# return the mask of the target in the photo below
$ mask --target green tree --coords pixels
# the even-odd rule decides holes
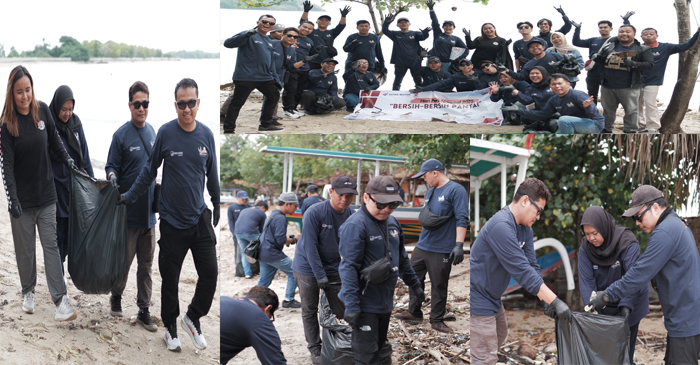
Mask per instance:
[[[12,46],[9,53],[7,57],[20,57],[20,55],[17,51],[14,46]]]
[[[0,57],[5,57],[5,53],[4,44],[0,43]]]

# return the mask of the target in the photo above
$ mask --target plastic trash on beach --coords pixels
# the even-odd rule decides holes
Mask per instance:
[[[71,169],[71,192],[67,256],[68,260],[68,270],[75,286],[80,290],[88,294],[107,294],[115,287],[121,284],[127,276],[129,268],[129,261],[126,220],[126,205],[117,205],[120,193],[107,181],[102,180],[98,181],[79,171]]]

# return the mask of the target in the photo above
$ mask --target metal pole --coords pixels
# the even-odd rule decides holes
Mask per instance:
[[[289,170],[288,185],[287,192],[293,191],[292,190],[293,170],[293,165],[294,155],[292,154],[290,155],[289,164]]]
[[[506,204],[506,186],[507,182],[506,175],[507,171],[506,166],[506,162],[504,158],[504,161],[500,164],[501,170],[501,207],[504,207]]]
[[[356,180],[358,193],[359,193],[356,197],[355,205],[360,205],[360,197],[363,192],[361,189],[361,171],[362,161],[358,159],[357,164],[357,176]]]
[[[288,164],[289,153],[284,153],[283,172],[282,192],[286,192],[285,191],[287,184],[287,173],[288,168],[287,164]]]

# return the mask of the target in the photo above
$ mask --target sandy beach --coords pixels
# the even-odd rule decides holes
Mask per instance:
[[[47,288],[41,245],[37,238],[37,285],[35,291],[35,314],[26,314],[22,309],[21,286],[14,252],[9,212],[0,213],[0,244],[4,249],[0,257],[0,337],[3,341],[0,347],[0,362],[7,364],[162,364],[170,363],[189,364],[218,363],[220,354],[219,337],[219,300],[216,296],[209,314],[201,319],[201,327],[208,344],[207,349],[197,351],[190,339],[180,327],[178,318],[178,332],[182,345],[182,351],[178,353],[167,351],[163,339],[164,330],[160,314],[161,292],[161,278],[157,263],[158,245],[154,254],[151,316],[159,327],[157,332],[149,332],[130,318],[137,314],[136,297],[136,262],[131,267],[128,283],[122,301],[124,318],[110,316],[109,295],[90,295],[80,292],[70,281],[67,290],[74,307],[78,312],[78,319],[68,322],[57,322],[53,321],[54,307]],[[179,295],[181,317],[186,312],[188,304],[194,293],[197,275],[190,253],[185,260],[180,278]],[[0,194],[0,207],[7,207],[6,194]]]

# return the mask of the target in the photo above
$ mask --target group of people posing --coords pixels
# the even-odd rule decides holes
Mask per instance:
[[[282,193],[274,211],[267,217],[262,202],[240,211],[233,230],[242,250],[250,239],[260,237],[260,278],[257,285],[243,298],[221,297],[221,362],[226,363],[246,347],[252,346],[262,364],[286,364],[279,336],[271,320],[280,304],[277,295],[268,288],[277,270],[283,271],[288,277],[282,308],[300,308],[304,332],[312,363],[320,364],[322,344],[319,325],[319,296],[322,289],[333,313],[352,327],[352,348],[356,364],[375,364],[380,362],[380,353],[386,342],[388,328],[394,306],[393,294],[399,276],[409,288],[410,298],[408,310],[395,315],[396,319],[423,322],[422,307],[426,273],[431,277],[431,327],[437,331],[448,333],[453,330],[443,322],[455,319],[454,315],[447,315],[446,307],[451,265],[462,263],[464,256],[463,247],[468,225],[468,194],[463,186],[449,179],[442,163],[433,158],[424,162],[419,173],[412,178],[422,178],[431,188],[426,195],[425,208],[432,212],[433,220],[420,222],[423,228],[410,260],[404,247],[404,235],[398,220],[390,214],[404,202],[399,193],[399,186],[391,176],[376,176],[369,181],[362,196],[362,206],[356,211],[350,208],[358,192],[357,183],[352,177],[344,175],[335,178],[331,183],[330,198],[326,200],[312,199],[314,195],[305,199],[316,201],[303,212],[303,231],[298,240],[293,261],[281,250],[296,241],[287,235],[287,215],[293,213],[299,204],[294,192]],[[368,279],[366,272],[383,259],[390,270],[380,279]],[[244,257],[237,265],[244,265],[246,279],[252,276]],[[293,300],[298,286],[301,302]]]
[[[663,313],[664,324],[668,332],[665,359],[665,364],[697,364],[700,347],[700,257],[691,229],[672,209],[661,191],[649,185],[642,185],[633,192],[628,206],[621,217],[634,219],[637,226],[650,236],[644,255],[640,256],[639,242],[630,229],[616,223],[614,218],[601,206],[591,206],[586,209],[579,225],[583,236],[578,254],[579,290],[584,303],[601,315],[623,316],[630,330],[629,345],[629,361],[633,362],[639,324],[649,311],[649,282],[657,292]],[[472,247],[470,260],[471,280],[471,344],[472,364],[497,364],[497,351],[505,342],[508,332],[508,325],[501,297],[512,276],[526,290],[543,300],[545,314],[560,320],[568,320],[571,314],[568,306],[551,291],[543,281],[535,256],[532,227],[542,215],[546,205],[553,198],[549,188],[537,178],[527,178],[519,185],[511,203],[492,216],[481,229]],[[597,295],[591,299],[592,292]],[[610,349],[593,349],[603,351]]]
[[[470,31],[463,27],[464,40],[454,34],[457,25],[451,20],[439,21],[434,9],[435,1],[427,0],[432,27],[411,31],[409,18],[386,14],[381,30],[393,43],[390,62],[394,68],[393,90],[399,90],[406,73],[410,71],[414,86],[410,91],[482,91],[491,93],[491,101],[503,100],[504,125],[526,125],[525,130],[558,133],[612,133],[617,107],[621,104],[625,112],[623,129],[625,133],[657,133],[661,126],[656,100],[669,57],[692,47],[698,39],[698,33],[683,44],[659,43],[656,28],[645,28],[640,32],[643,43],[635,39],[637,28],[628,22],[634,11],[623,15],[624,24],[618,28],[618,36],[612,36],[613,23],[605,19],[598,22],[599,37],[581,39],[582,25],[569,19],[561,7],[555,9],[562,15],[563,27],[553,32],[553,22],[546,18],[538,20],[539,34],[533,36],[534,25],[528,21],[519,22],[516,27],[522,38],[514,41],[500,37],[492,23],[483,23],[479,36],[472,39]],[[319,17],[315,26],[307,17],[313,5],[306,0],[299,27],[282,27],[272,15],[262,15],[254,28],[238,33],[224,42],[225,47],[239,49],[233,79],[234,91],[220,111],[225,133],[234,133],[238,113],[252,90],[257,89],[266,97],[260,115],[259,132],[283,131],[282,119],[296,119],[307,114],[322,114],[345,107],[351,113],[359,102],[360,93],[378,89],[381,83],[374,73],[386,75],[387,69],[379,37],[370,31],[369,20],[356,21],[358,32],[347,37],[342,49],[346,54],[342,76],[345,82],[341,100],[338,93],[337,67],[339,51],[332,43],[345,28],[349,7],[342,9],[339,24],[331,29],[331,16],[324,14]],[[586,77],[587,93],[574,89],[584,68],[588,71]],[[420,45],[433,31],[433,47],[429,52]],[[585,61],[576,47],[587,48],[589,60]],[[284,115],[276,116],[281,92]],[[395,19],[399,31],[388,29]],[[571,41],[566,38],[572,28],[576,28]],[[596,108],[599,98],[603,108],[603,114]],[[421,68],[422,60],[427,57],[427,66]],[[509,48],[512,42],[513,60]]]
[[[219,219],[219,186],[215,139],[210,129],[195,119],[199,105],[198,86],[194,80],[186,78],[176,84],[174,104],[177,118],[163,125],[156,134],[153,127],[146,121],[149,109],[149,87],[139,80],[130,86],[128,92],[128,107],[132,117],[113,134],[104,177],[112,183],[104,189],[118,189],[121,194],[118,204],[127,204],[127,228],[129,264],[137,257],[137,322],[150,332],[158,331],[150,314],[152,283],[151,267],[154,259],[156,211],[160,214],[159,269],[162,279],[161,302],[161,317],[165,327],[164,340],[169,350],[181,351],[176,325],[179,314],[178,285],[184,258],[191,251],[199,277],[193,299],[181,321],[182,326],[198,349],[206,348],[207,344],[201,330],[200,319],[209,312],[215,293],[218,273],[214,229]],[[24,66],[17,66],[11,71],[7,85],[6,98],[0,121],[1,164],[22,291],[24,312],[34,314],[37,273],[35,249],[37,230],[43,251],[45,272],[49,291],[56,307],[54,317],[58,321],[74,320],[78,314],[67,297],[63,263],[70,250],[69,219],[71,187],[71,170],[78,170],[94,178],[88,147],[80,118],[74,112],[76,101],[70,88],[64,85],[57,88],[50,106],[36,99],[32,76]],[[125,275],[124,282],[111,290],[110,315],[122,317],[122,298],[127,282]],[[214,213],[206,207],[203,194],[205,185],[211,197]],[[160,188],[156,190],[155,178],[162,163],[163,171]]]

